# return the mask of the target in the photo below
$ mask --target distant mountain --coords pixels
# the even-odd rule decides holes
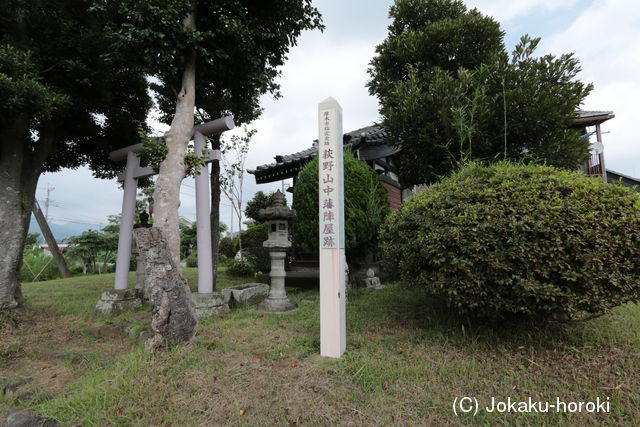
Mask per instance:
[[[49,226],[57,242],[61,243],[63,239],[73,236],[79,235],[83,232],[90,229],[98,229],[98,227],[84,224],[70,223],[56,223],[49,220]],[[36,220],[32,216],[29,228],[29,233],[39,233],[40,235],[39,241],[44,242],[41,232]]]

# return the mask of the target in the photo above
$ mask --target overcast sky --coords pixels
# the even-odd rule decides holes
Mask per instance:
[[[606,167],[631,176],[640,176],[640,151],[634,126],[640,116],[640,82],[637,77],[640,66],[640,2],[628,0],[470,0],[465,3],[500,21],[506,33],[505,41],[510,51],[522,34],[543,37],[537,55],[574,52],[582,64],[581,81],[594,83],[595,89],[581,108],[589,110],[612,110],[617,117],[603,124]],[[368,79],[367,67],[377,45],[386,38],[389,6],[394,2],[386,0],[318,0],[313,2],[322,13],[326,27],[323,33],[315,32],[304,33],[291,51],[280,80],[282,96],[277,102],[266,96],[261,101],[264,111],[261,119],[252,124],[259,131],[252,141],[246,165],[250,170],[261,164],[272,162],[275,154],[288,154],[308,148],[317,136],[317,104],[329,96],[336,98],[343,108],[344,132],[370,125],[379,120],[377,99],[369,95],[365,85]],[[54,222],[72,221],[96,229],[106,224],[106,216],[120,212],[122,192],[115,181],[96,180],[86,168],[42,175],[36,196],[43,204],[48,184],[56,189],[50,193],[49,218]],[[180,214],[191,220],[195,219],[194,179],[184,179]],[[256,185],[253,175],[246,174],[244,196],[248,201],[257,190],[270,191],[280,187],[281,183]],[[222,197],[221,221],[230,225],[230,204]],[[163,125],[156,125],[157,133],[162,133]]]

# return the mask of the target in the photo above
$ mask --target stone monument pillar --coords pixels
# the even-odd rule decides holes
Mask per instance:
[[[262,218],[268,220],[269,226],[268,238],[262,245],[269,250],[271,261],[270,281],[271,286],[268,298],[263,301],[258,305],[258,309],[263,311],[281,313],[289,312],[297,308],[297,304],[292,301],[287,297],[285,287],[285,259],[287,249],[291,247],[291,242],[289,239],[289,221],[295,219],[296,212],[285,205],[285,196],[278,190],[275,196],[274,206],[269,207],[265,209],[261,209],[259,213]]]
[[[146,279],[144,267],[141,257],[134,239],[131,252],[136,258],[136,281],[135,288],[141,292],[145,300],[149,300],[150,292],[150,285]],[[142,211],[139,216],[139,220],[140,222],[134,225],[134,230],[137,228],[149,228],[152,226],[149,222],[150,215],[146,211]]]

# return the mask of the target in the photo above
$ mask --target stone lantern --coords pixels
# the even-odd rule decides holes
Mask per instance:
[[[291,242],[289,239],[289,222],[296,218],[296,212],[285,205],[285,196],[278,190],[275,195],[274,200],[274,205],[259,211],[260,217],[268,221],[269,226],[268,233],[268,239],[263,243],[263,247],[267,248],[270,254],[271,262],[270,280],[271,284],[268,298],[259,304],[258,308],[263,311],[284,313],[296,309],[297,305],[286,296],[285,283],[286,272],[285,271],[285,264],[286,250],[291,247]]]

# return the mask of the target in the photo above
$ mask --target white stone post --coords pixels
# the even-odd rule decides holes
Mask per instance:
[[[345,351],[346,343],[345,273],[346,269],[344,226],[344,199],[343,152],[342,109],[336,100],[330,97],[319,104],[319,137],[318,141],[319,179],[320,293],[320,354],[325,357],[340,358]]]
[[[206,163],[200,168],[200,172],[195,179],[196,201],[197,252],[198,278],[198,293],[203,294],[208,294],[213,292],[213,277],[212,254],[211,228],[210,215],[209,190],[209,173],[208,164]],[[196,156],[202,157],[205,143],[205,138],[203,134],[196,130],[194,137],[194,147]]]
[[[137,180],[134,176],[136,170],[140,165],[140,158],[132,151],[127,152],[127,160],[124,179],[124,190],[120,228],[119,234],[117,258],[116,262],[115,285],[115,290],[123,290],[128,288],[128,274],[129,270],[132,241],[132,235],[134,222],[136,198],[137,186]]]

